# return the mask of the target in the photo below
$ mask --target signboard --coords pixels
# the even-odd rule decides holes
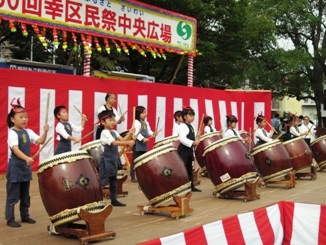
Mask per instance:
[[[41,72],[51,73],[64,74],[76,75],[76,71],[73,67],[46,63],[36,62],[12,59],[10,60],[0,59],[0,68],[8,68],[14,70],[30,71]]]
[[[68,31],[87,34],[95,36],[120,40],[131,44],[135,43],[147,46],[152,46],[164,49],[167,51],[185,52],[195,52],[196,48],[196,19],[179,14],[142,3],[129,0],[122,1],[114,0],[0,0],[0,17],[11,20],[33,25],[60,29]]]

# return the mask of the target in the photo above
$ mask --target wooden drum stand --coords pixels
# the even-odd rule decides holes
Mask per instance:
[[[190,199],[192,195],[190,191],[183,197],[177,196],[173,196],[173,200],[176,204],[175,205],[163,206],[156,207],[150,206],[139,205],[137,206],[142,215],[146,213],[152,213],[156,212],[161,213],[166,213],[164,212],[170,213],[170,217],[174,218],[179,219],[179,217],[186,216],[191,213],[193,212],[193,210],[189,205]]]
[[[230,199],[241,199],[245,202],[254,200],[259,199],[260,199],[260,195],[256,193],[257,185],[259,184],[259,180],[257,178],[255,181],[251,182],[246,182],[243,184],[244,188],[244,190],[237,190],[239,189],[232,190],[219,194],[220,199],[221,198]],[[217,192],[213,192],[213,196],[217,196]]]
[[[112,205],[106,205],[102,211],[95,213],[91,213],[83,209],[80,209],[78,215],[80,219],[85,221],[87,224],[81,224],[73,222],[56,226],[48,226],[48,231],[50,234],[63,235],[70,235],[78,237],[81,244],[87,244],[91,241],[97,241],[105,239],[112,239],[116,236],[115,232],[111,231],[105,232],[105,221],[107,217],[111,214],[112,210]]]
[[[310,172],[296,172],[295,175],[297,179],[299,179],[303,177],[308,177],[312,179],[310,180],[316,180],[317,178],[317,174],[314,166],[311,166],[310,168]]]
[[[294,188],[296,183],[295,179],[295,175],[296,175],[295,171],[291,171],[286,175],[284,180],[272,181],[265,180],[266,187],[269,184],[280,184],[280,185],[284,184],[286,187],[286,189],[293,188]]]

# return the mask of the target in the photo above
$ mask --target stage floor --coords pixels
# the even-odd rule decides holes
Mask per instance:
[[[317,180],[298,180],[295,188],[287,189],[283,186],[275,187],[257,188],[261,199],[247,202],[240,200],[232,200],[216,198],[212,195],[214,188],[210,180],[207,178],[200,177],[201,183],[198,188],[204,191],[200,193],[194,192],[190,201],[190,206],[195,211],[186,217],[183,217],[177,220],[171,218],[166,214],[149,214],[141,215],[137,208],[137,205],[145,205],[147,200],[141,190],[138,189],[138,184],[134,184],[127,180],[123,186],[124,190],[129,192],[128,196],[119,198],[120,201],[126,203],[128,207],[114,207],[112,213],[108,218],[105,223],[107,231],[115,231],[116,235],[115,239],[92,243],[95,244],[126,245],[131,244],[138,244],[153,239],[173,234],[227,217],[257,209],[284,200],[298,202],[318,204],[326,204],[325,190],[326,186],[326,172],[317,172]],[[56,244],[79,244],[78,239],[70,237],[65,237],[48,234],[47,227],[50,223],[39,193],[37,177],[36,174],[31,184],[31,206],[30,211],[31,217],[35,219],[37,223],[33,225],[23,223],[21,228],[11,228],[7,226],[4,216],[5,192],[5,186],[6,182],[4,176],[0,176],[0,245],[41,244],[53,245]],[[17,221],[20,221],[19,211],[17,203],[15,212]]]

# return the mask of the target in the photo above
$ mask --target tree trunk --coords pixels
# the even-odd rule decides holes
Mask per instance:
[[[311,83],[312,88],[315,95],[316,108],[318,121],[318,126],[320,127],[324,126],[322,124],[322,113],[324,101],[324,97],[323,78],[323,68],[318,61],[315,61],[314,63],[314,67],[312,72]]]

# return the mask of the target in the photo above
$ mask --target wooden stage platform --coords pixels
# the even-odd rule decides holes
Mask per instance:
[[[130,193],[125,197],[118,198],[120,201],[127,204],[127,207],[113,207],[112,213],[105,222],[106,230],[116,232],[116,237],[112,240],[106,240],[99,242],[95,242],[90,244],[99,244],[118,245],[139,244],[148,240],[173,234],[197,226],[208,223],[237,214],[242,213],[266,206],[282,200],[318,204],[326,204],[326,198],[325,191],[326,185],[326,172],[317,172],[317,180],[297,180],[295,188],[286,189],[284,186],[260,188],[256,191],[260,194],[260,199],[247,202],[240,200],[223,199],[212,196],[214,189],[213,185],[208,178],[200,177],[201,183],[198,187],[202,192],[193,192],[190,202],[190,207],[195,210],[189,215],[176,220],[165,214],[146,214],[142,215],[136,206],[147,204],[147,200],[141,190],[138,189],[138,184],[132,183],[128,179],[124,185],[124,189]],[[50,245],[63,244],[67,245],[72,244],[79,244],[79,240],[72,237],[65,237],[48,234],[47,227],[50,223],[39,193],[37,176],[35,175],[31,185],[31,206],[30,211],[31,217],[35,219],[38,223],[32,225],[23,223],[21,228],[11,228],[7,226],[4,216],[5,192],[5,186],[6,182],[4,176],[0,176],[0,245],[28,245],[43,244]],[[16,214],[16,220],[20,222],[19,211],[19,206],[17,203],[15,212]]]

